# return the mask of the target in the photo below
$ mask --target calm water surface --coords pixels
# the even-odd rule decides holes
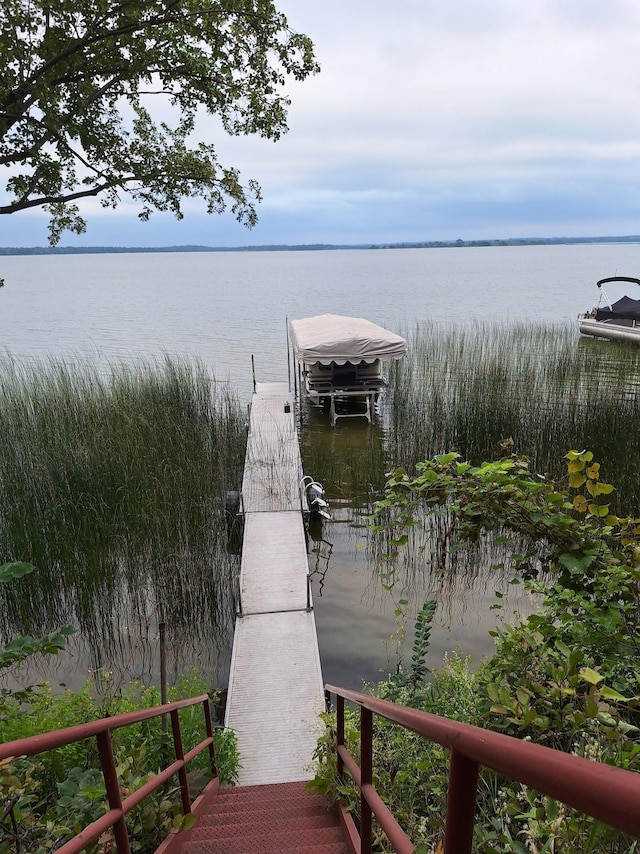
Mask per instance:
[[[199,357],[219,380],[229,381],[244,401],[249,401],[252,387],[251,356],[255,357],[257,380],[287,380],[286,319],[328,313],[363,316],[400,333],[422,323],[470,322],[476,319],[571,321],[595,301],[597,279],[611,275],[639,275],[640,245],[614,245],[495,247],[486,248],[217,253],[195,253],[1,257],[0,274],[7,284],[0,292],[0,350],[19,360],[40,360],[52,357],[106,363],[163,357],[163,353]],[[366,535],[348,506],[337,506],[333,521],[326,524],[310,555],[321,656],[325,680],[355,687],[380,677],[395,667],[397,632],[393,600],[382,591],[367,558]],[[457,648],[477,659],[491,651],[492,642],[487,633],[497,620],[492,609],[498,580],[468,577],[447,591],[432,589],[428,578],[408,592],[415,607],[431,594],[440,598],[429,663],[436,667],[446,652]],[[72,683],[84,665],[73,658],[58,665],[60,679]],[[530,604],[511,593],[506,611],[527,610]],[[223,682],[229,656],[223,656],[214,678]],[[351,422],[337,429],[368,429]]]
[[[569,320],[594,302],[596,279],[616,273],[631,275],[640,268],[640,245],[586,245],[444,249],[358,250],[279,252],[140,254],[0,257],[0,274],[7,282],[0,294],[0,346],[19,358],[41,358],[48,355],[83,356],[109,361],[169,353],[198,355],[222,379],[228,378],[247,400],[251,391],[251,357],[254,353],[258,380],[286,379],[286,319],[328,313],[362,316],[396,330],[412,326],[417,322],[464,321],[474,318]]]

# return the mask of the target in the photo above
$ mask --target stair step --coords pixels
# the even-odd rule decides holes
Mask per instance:
[[[249,821],[288,820],[297,817],[311,818],[321,816],[329,816],[333,818],[335,814],[326,803],[313,804],[302,806],[295,803],[270,807],[259,805],[238,806],[234,809],[224,809],[224,805],[220,805],[218,809],[204,813],[200,818],[197,826],[214,826],[239,822],[244,819]]]
[[[333,827],[313,828],[303,831],[297,831],[294,835],[288,831],[269,832],[200,840],[192,837],[183,850],[189,854],[283,854],[283,852],[308,852],[334,854],[346,854],[347,850],[340,827]]]
[[[280,805],[300,804],[301,806],[326,804],[326,800],[322,795],[312,792],[307,792],[292,794],[286,797],[275,797],[271,795],[258,792],[252,792],[248,794],[240,796],[224,796],[218,795],[213,800],[213,805],[219,805],[224,807],[225,811],[230,811],[236,808],[241,808],[248,805],[264,805],[265,808],[276,808]]]
[[[265,843],[266,847],[262,846],[255,848],[244,848],[240,842],[229,847],[212,842],[198,843],[198,846],[192,849],[185,847],[184,851],[190,854],[349,854],[349,850],[345,843],[341,842],[312,844],[306,843],[289,847],[283,847],[276,845],[269,847],[269,843]]]
[[[222,797],[237,798],[248,797],[257,793],[269,798],[290,798],[301,794],[310,795],[319,795],[319,793],[307,788],[306,782],[294,782],[292,783],[285,783],[221,787],[218,791],[217,797]]]
[[[190,831],[182,850],[183,854],[345,854],[349,852],[336,810],[332,808],[324,796],[307,788],[304,782],[222,788],[210,800],[195,827]]]
[[[248,821],[244,822],[228,823],[221,825],[203,825],[201,821],[193,828],[191,839],[201,839],[209,837],[221,839],[231,836],[236,837],[267,835],[273,832],[295,834],[309,830],[339,826],[336,817],[330,814],[308,817],[287,816],[283,817],[269,817],[267,813],[255,818],[248,817]]]

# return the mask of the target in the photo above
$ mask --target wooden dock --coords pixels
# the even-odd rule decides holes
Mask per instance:
[[[318,716],[324,707],[324,694],[314,615],[308,584],[308,567],[303,515],[306,504],[301,488],[302,469],[292,396],[285,383],[258,383],[253,397],[240,505],[245,518],[239,590],[239,613],[236,620],[225,724],[236,732],[241,765],[239,785],[302,781],[313,778],[312,757],[322,726]]]

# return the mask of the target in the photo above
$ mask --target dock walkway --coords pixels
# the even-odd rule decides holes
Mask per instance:
[[[225,725],[236,732],[241,763],[239,785],[303,781],[312,778],[312,757],[322,726],[318,716],[324,707],[324,694],[314,615],[308,590],[308,566],[303,517],[302,469],[292,396],[285,383],[258,383],[252,400],[241,504],[244,515],[244,534],[241,563],[239,605],[241,612],[236,619]]]

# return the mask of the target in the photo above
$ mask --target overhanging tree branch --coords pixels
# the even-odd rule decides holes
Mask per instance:
[[[101,193],[116,186],[124,185],[128,182],[135,181],[135,176],[129,176],[125,178],[119,177],[118,182],[108,182],[83,190],[57,196],[45,196],[23,200],[8,205],[0,206],[0,214],[9,214],[35,207],[50,205],[67,204],[84,198],[95,197]]]
[[[292,31],[272,0],[170,0],[162,6],[155,0],[139,0],[134,4],[106,1],[97,16],[94,0],[56,0],[54,15],[48,0],[33,0],[27,8],[22,0],[4,0],[0,13],[0,168],[5,170],[8,199],[2,199],[1,215],[47,205],[59,223],[50,230],[56,239],[71,219],[62,215],[63,205],[107,193],[103,203],[116,206],[118,187],[143,203],[141,216],[146,219],[153,209],[170,211],[181,217],[180,201],[187,196],[204,198],[209,212],[229,209],[249,226],[257,219],[252,202],[261,199],[258,184],[249,180],[244,187],[235,170],[219,163],[213,146],[192,141],[197,115],[203,110],[218,117],[228,134],[255,133],[274,140],[287,130],[286,119],[289,100],[283,86],[288,74],[299,81],[318,71],[310,38]],[[146,99],[167,98],[175,111],[175,127],[153,119]],[[83,225],[78,209],[74,209],[73,229]]]

